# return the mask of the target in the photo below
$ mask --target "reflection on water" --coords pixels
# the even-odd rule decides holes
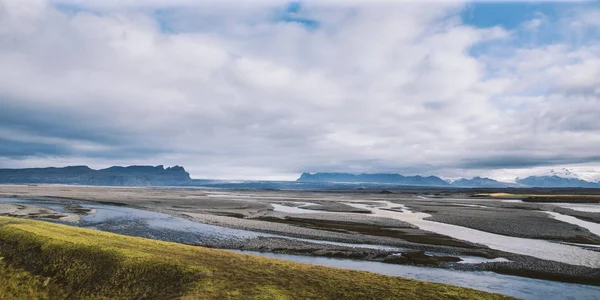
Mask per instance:
[[[562,300],[567,299],[588,300],[597,300],[600,293],[600,287],[556,282],[518,277],[498,274],[491,272],[470,272],[402,265],[395,265],[375,262],[330,258],[256,252],[252,251],[235,251],[244,253],[299,262],[303,263],[349,269],[367,271],[393,276],[399,276],[432,282],[444,283],[502,294],[524,299],[539,300]]]

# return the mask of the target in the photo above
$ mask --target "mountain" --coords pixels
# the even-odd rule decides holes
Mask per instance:
[[[451,185],[457,187],[480,188],[496,188],[511,187],[515,185],[510,183],[502,182],[497,181],[493,179],[483,177],[475,177],[471,179],[466,179],[462,178],[451,183]]]
[[[104,169],[95,170],[85,166],[72,166],[56,168],[0,169],[0,184],[60,184],[110,186],[197,186],[231,188],[276,189],[352,189],[358,186],[369,188],[385,188],[391,184],[408,187],[426,187],[485,188],[524,187],[561,188],[566,187],[600,188],[600,183],[587,181],[578,177],[573,173],[565,169],[558,171],[551,170],[548,175],[517,178],[515,183],[500,182],[493,179],[481,177],[475,177],[471,179],[460,179],[450,183],[436,176],[405,176],[398,174],[361,174],[339,173],[304,173],[294,182],[254,181],[231,182],[219,180],[209,180],[191,179],[189,173],[181,166],[168,167],[160,166],[115,166]],[[349,187],[348,183],[359,183],[363,185],[354,184]]]
[[[570,187],[593,188],[600,188],[600,183],[596,182],[592,182],[586,181],[582,179],[574,177],[561,177],[557,175],[548,175],[544,176],[530,176],[522,179],[518,178],[516,179],[516,183],[532,187]]]
[[[549,175],[541,176],[531,176],[521,179],[517,178],[515,183],[500,182],[493,179],[482,177],[475,177],[471,179],[462,178],[450,183],[447,182],[436,176],[405,176],[398,174],[361,174],[339,173],[303,173],[295,182],[314,183],[369,183],[392,184],[411,186],[447,186],[461,188],[496,188],[519,187],[539,187],[554,188],[571,187],[594,188],[600,188],[600,183],[586,181],[575,176],[575,174],[567,169],[557,171],[551,170]],[[562,177],[555,174],[559,174],[570,177]]]
[[[579,178],[579,176],[569,169],[565,168],[563,168],[558,170],[554,169],[551,169],[545,174],[542,176],[556,176],[564,178]]]
[[[86,166],[70,166],[62,168],[39,168],[17,169],[0,169],[0,183],[9,184],[28,184],[32,183],[49,184],[97,185],[108,186],[158,186],[181,185],[191,182],[191,178],[184,168],[179,166],[170,167],[165,169],[162,165],[157,166],[130,166],[126,167],[114,166],[109,168],[97,170],[92,169]]]
[[[347,173],[303,173],[297,180],[297,182],[334,182],[357,183],[383,183],[403,185],[435,186],[449,186],[447,182],[436,176],[430,176],[426,177],[420,176],[405,176],[398,174],[358,174],[358,175]]]

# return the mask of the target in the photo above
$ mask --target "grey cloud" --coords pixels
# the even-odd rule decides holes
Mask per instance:
[[[0,0],[3,17],[0,24],[0,138],[6,143],[0,156],[13,158],[23,148],[20,159],[89,159],[97,163],[129,162],[155,164],[182,164],[201,177],[245,177],[313,171],[395,172],[411,174],[434,174],[442,170],[515,168],[567,163],[596,162],[591,151],[600,147],[600,132],[595,124],[597,98],[577,94],[578,100],[569,103],[569,88],[590,84],[586,77],[572,82],[540,101],[505,107],[496,102],[516,95],[525,98],[542,83],[567,82],[553,69],[586,68],[586,60],[564,60],[564,56],[600,57],[594,48],[578,49],[564,47],[517,50],[503,63],[467,55],[471,48],[498,34],[498,29],[479,29],[451,22],[446,19],[457,14],[460,3],[378,5],[307,5],[302,17],[319,21],[319,27],[309,30],[300,24],[273,21],[272,13],[282,6],[272,1],[246,9],[232,9],[226,5],[198,7],[172,6],[160,1],[147,5],[132,5],[125,9],[97,2],[80,10],[58,11],[51,4],[36,6],[32,2]],[[58,1],[76,5],[84,2]],[[586,132],[585,138],[572,132]]]
[[[528,157],[491,157],[475,160],[464,160],[458,167],[465,169],[510,169],[527,168],[545,166],[549,167],[559,165],[595,163],[600,162],[600,156],[578,157],[535,157],[532,156]]]
[[[18,130],[18,131],[38,135],[55,137],[67,139],[82,140],[114,144],[123,141],[123,137],[118,137],[116,132],[110,132],[97,127],[90,119],[83,115],[50,107],[22,104],[24,101],[17,99],[9,99],[5,96],[0,104],[0,128]]]
[[[32,156],[48,156],[67,155],[72,154],[70,150],[62,145],[38,143],[32,142],[22,142],[4,139],[0,138],[0,157],[4,157],[14,159],[23,159]]]

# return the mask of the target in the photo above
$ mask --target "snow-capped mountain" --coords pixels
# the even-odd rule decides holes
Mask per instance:
[[[566,168],[560,169],[551,169],[541,175],[536,175],[523,178],[516,178],[516,183],[533,187],[573,187],[596,188],[600,188],[600,183],[586,180],[571,170]]]
[[[570,169],[566,168],[561,168],[563,169],[551,169],[549,170],[544,174],[540,176],[557,176],[562,178],[581,179],[583,178],[577,174]]]

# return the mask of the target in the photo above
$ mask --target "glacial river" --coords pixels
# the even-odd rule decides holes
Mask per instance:
[[[345,203],[357,208],[368,209],[376,216],[396,219],[410,223],[424,230],[452,237],[458,239],[468,241],[485,245],[493,249],[524,255],[532,256],[543,259],[589,267],[600,268],[600,253],[576,246],[535,239],[513,237],[496,234],[460,226],[425,220],[423,220],[431,215],[424,213],[416,213],[412,212],[402,205],[384,201],[380,201],[374,205],[370,205],[354,203]],[[562,215],[557,213],[549,213],[555,218],[587,228],[593,233],[598,234],[598,224],[583,221],[577,222],[576,218]],[[398,207],[402,207],[402,212],[389,210]]]
[[[557,299],[598,299],[600,292],[600,286],[594,286],[533,279],[498,274],[491,272],[471,272],[414,266],[398,265],[356,260],[253,252],[245,253],[311,264],[366,271],[394,276],[400,276],[432,282],[445,283],[513,296],[524,299],[548,300]],[[204,245],[217,241],[225,239],[243,240],[261,236],[277,236],[269,234],[228,228],[198,223],[181,218],[159,213],[127,207],[66,200],[54,200],[50,203],[44,200],[12,199],[0,198],[0,202],[26,204],[45,207],[57,211],[64,211],[64,205],[71,203],[76,203],[86,208],[94,209],[95,213],[82,217],[79,226],[118,233],[189,244]],[[318,241],[323,243],[327,241]]]

